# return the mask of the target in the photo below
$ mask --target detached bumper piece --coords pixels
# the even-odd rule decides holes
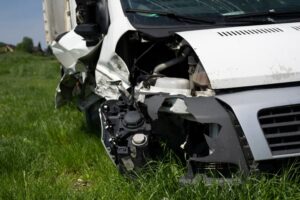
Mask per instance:
[[[209,155],[204,157],[193,154],[187,161],[188,174],[182,180],[186,183],[193,183],[199,173],[207,184],[213,180],[221,183],[225,176],[228,180],[234,181],[232,178],[232,173],[241,172],[245,174],[249,173],[249,169],[246,157],[247,153],[241,144],[243,135],[237,132],[232,119],[229,113],[215,98],[186,98],[185,101],[189,111],[200,124],[216,124],[220,127],[218,135],[211,132],[204,136],[209,147]],[[212,175],[214,179],[210,179],[208,175]],[[221,174],[219,181],[216,178]]]
[[[206,180],[206,182],[210,182],[209,178],[205,176],[213,172],[214,181],[216,180],[214,175],[221,175],[220,180],[226,178],[231,179],[234,172],[241,172],[247,174],[249,173],[249,164],[247,161],[251,160],[251,152],[250,154],[242,132],[237,132],[237,128],[234,121],[234,117],[213,97],[187,97],[179,96],[175,97],[162,94],[147,98],[146,103],[149,115],[152,116],[152,120],[158,122],[161,120],[162,113],[158,110],[165,105],[168,100],[176,98],[183,100],[186,106],[187,114],[183,115],[180,114],[176,116],[183,119],[182,128],[186,138],[182,146],[187,164],[188,173],[181,180],[182,183],[194,183],[200,176]],[[178,138],[174,130],[172,130],[173,137]],[[176,118],[169,115],[168,119]],[[172,136],[167,139],[172,141]],[[153,126],[153,130],[158,129]],[[180,121],[177,120],[177,126]],[[163,127],[161,123],[159,128]]]

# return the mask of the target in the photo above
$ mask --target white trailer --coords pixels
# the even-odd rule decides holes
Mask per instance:
[[[65,32],[72,30],[76,25],[76,4],[75,0],[43,0],[43,9],[44,21],[46,40],[47,44],[50,45],[53,40],[59,35]]]

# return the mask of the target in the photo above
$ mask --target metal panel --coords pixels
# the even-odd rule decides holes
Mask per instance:
[[[297,152],[299,152],[300,146],[300,105],[290,105],[288,106],[268,108],[263,110],[259,112],[258,116],[260,123],[273,155],[282,155]]]
[[[298,55],[300,51],[300,32],[291,27],[299,27],[300,23],[288,23],[284,24],[264,25],[221,28],[181,32],[177,33],[184,38],[194,49],[202,63],[209,77],[213,89],[235,88],[239,87],[263,85],[292,82],[300,80],[300,56]]]
[[[286,87],[288,88],[264,89],[241,92],[238,92],[230,94],[222,95],[218,95],[217,98],[223,101],[230,106],[233,110],[240,124],[248,142],[252,153],[255,160],[264,160],[296,156],[300,156],[300,151],[289,154],[281,155],[273,155],[270,149],[259,122],[258,117],[258,112],[263,109],[267,108],[284,106],[291,105],[300,104],[300,87]]]

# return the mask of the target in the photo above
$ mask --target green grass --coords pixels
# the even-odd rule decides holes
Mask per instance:
[[[279,176],[269,177],[262,175],[251,176],[241,184],[232,185],[226,184],[222,186],[215,184],[209,187],[200,182],[196,185],[182,186],[178,183],[178,179],[184,174],[184,170],[174,162],[164,164],[159,162],[156,170],[150,170],[140,174],[136,180],[132,181],[120,176],[104,152],[98,135],[89,133],[86,127],[81,113],[71,106],[58,110],[54,110],[54,92],[59,79],[59,65],[54,59],[26,54],[18,53],[14,54],[0,54],[0,199],[126,199],[130,200],[137,199],[227,199],[300,199],[300,177],[289,178],[298,170],[289,171]]]

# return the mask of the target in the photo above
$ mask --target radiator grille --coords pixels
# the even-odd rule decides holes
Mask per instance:
[[[300,153],[300,105],[292,105],[288,106],[272,108],[265,109],[259,112],[258,117],[261,127],[267,140],[273,155],[281,155],[295,153]]]

